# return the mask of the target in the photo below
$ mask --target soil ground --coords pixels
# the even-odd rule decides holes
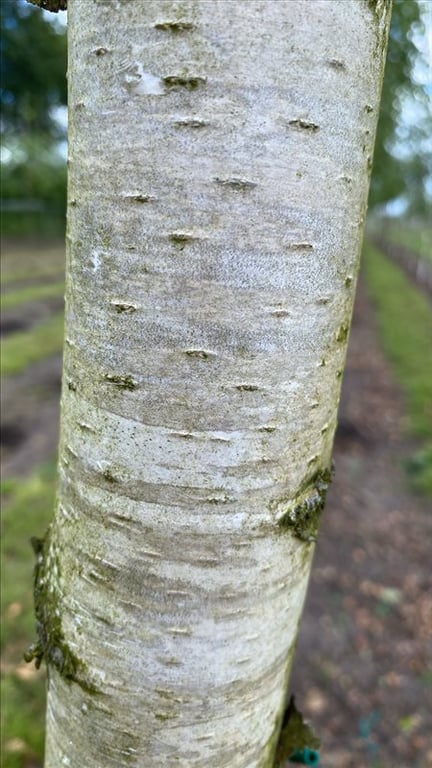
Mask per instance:
[[[378,343],[373,311],[364,284],[360,282],[351,336],[335,450],[336,472],[323,519],[292,678],[296,702],[322,739],[322,764],[324,768],[430,768],[432,764],[432,579],[431,567],[432,515],[426,500],[410,491],[401,464],[414,448],[406,436],[404,401]],[[58,429],[58,405],[61,359],[52,357],[5,381],[2,394],[3,458],[4,477],[29,474],[36,466],[55,455]],[[31,305],[20,310],[20,322],[27,328],[40,316]],[[15,314],[6,315],[4,330],[12,332]]]

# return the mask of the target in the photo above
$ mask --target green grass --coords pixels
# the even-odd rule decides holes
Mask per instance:
[[[24,651],[35,638],[32,589],[34,557],[29,541],[31,536],[43,536],[51,517],[54,505],[56,469],[54,462],[43,466],[27,479],[9,479],[2,483],[2,610],[1,639],[3,664],[2,685],[2,768],[22,768],[33,763],[34,758],[42,759],[45,710],[45,674],[41,671],[36,674],[32,665],[25,665],[22,659]]]
[[[57,353],[61,352],[63,344],[63,331],[64,319],[63,312],[54,314],[49,320],[39,324],[32,330],[25,332],[18,332],[6,338],[2,345],[1,374],[5,376],[17,374],[23,371],[27,366]]]
[[[45,672],[42,668],[37,673],[33,664],[24,664],[23,654],[35,637],[33,606],[33,578],[34,556],[30,543],[30,536],[42,537],[52,515],[55,493],[55,462],[40,467],[29,478],[6,478],[1,486],[2,503],[2,619],[0,636],[2,648],[2,768],[26,768],[42,764],[45,714]],[[2,296],[2,307],[4,311],[38,300],[43,301],[63,294],[64,247],[62,243],[7,243],[2,252],[2,272],[3,288],[13,288]],[[63,339],[63,313],[59,312],[27,332],[14,333],[5,338],[2,348],[2,375],[10,375],[22,371],[29,365],[61,351]]]
[[[432,496],[432,439],[424,448],[419,450],[412,456],[407,459],[405,463],[406,469],[411,478],[413,485],[424,493]]]
[[[61,297],[64,292],[64,281],[43,285],[36,285],[12,291],[3,296],[1,302],[2,311],[9,310],[30,302],[39,301],[45,301],[53,297]]]
[[[419,292],[399,268],[374,247],[366,244],[364,256],[364,264],[369,292],[375,304],[379,329],[384,348],[393,366],[393,370],[405,393],[412,434],[423,441],[423,448],[407,463],[416,469],[411,473],[417,486],[428,493],[432,494],[432,309],[426,298]]]

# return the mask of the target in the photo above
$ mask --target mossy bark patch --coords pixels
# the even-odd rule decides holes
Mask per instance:
[[[287,510],[278,521],[279,526],[283,529],[290,528],[296,537],[305,542],[316,542],[320,522],[321,514],[325,506],[327,492],[333,476],[333,468],[317,471],[306,486],[306,491],[302,492],[303,499],[300,503]]]
[[[391,8],[392,4],[392,0],[367,0],[367,4],[369,8],[373,13],[377,15],[382,15],[380,14],[385,13]]]
[[[36,562],[34,570],[34,603],[36,622],[37,641],[31,645],[24,655],[25,661],[30,662],[34,659],[37,669],[40,665],[44,659],[48,667],[54,666],[66,680],[78,683],[85,691],[95,693],[94,687],[86,681],[84,665],[71,650],[66,641],[62,625],[57,582],[60,576],[58,556],[51,539],[50,527],[43,539],[32,537],[31,542],[36,558]]]
[[[284,713],[276,754],[275,768],[281,767],[285,765],[287,760],[313,765],[319,764],[311,761],[317,758],[319,763],[319,753],[320,741],[313,731],[311,727],[305,722],[301,713],[297,708],[295,704],[294,696],[292,695]],[[310,762],[302,759],[304,752],[307,752]]]

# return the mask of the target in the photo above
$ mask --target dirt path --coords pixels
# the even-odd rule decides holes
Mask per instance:
[[[305,713],[314,723],[323,740],[323,768],[429,768],[432,764],[432,585],[431,559],[432,514],[425,501],[411,493],[407,487],[401,462],[411,448],[404,434],[404,403],[389,366],[378,345],[373,309],[361,282],[356,304],[335,449],[336,476],[328,500],[316,553],[308,598],[299,639],[292,686]]]

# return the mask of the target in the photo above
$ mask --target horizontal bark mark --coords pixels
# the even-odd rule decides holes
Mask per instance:
[[[169,87],[183,87],[189,90],[194,90],[201,86],[205,85],[207,81],[207,78],[203,76],[186,75],[182,75],[170,75],[163,78],[165,85]]]
[[[238,177],[225,178],[215,177],[214,180],[220,186],[237,190],[250,190],[256,187],[257,183],[247,179]]]
[[[149,194],[145,193],[128,193],[121,196],[123,199],[132,201],[140,203],[146,203],[153,202],[157,199],[155,197]]]
[[[77,425],[81,430],[91,432],[95,432],[96,430],[89,424],[78,420]]]
[[[139,384],[130,375],[118,374],[106,374],[103,376],[103,380],[118,387],[119,389],[123,389],[131,391],[135,390]]]
[[[192,358],[197,358],[202,360],[209,361],[217,357],[217,355],[214,351],[199,349],[190,349],[185,351],[186,355]]]
[[[319,125],[310,121],[303,119],[299,118],[299,119],[290,120],[288,124],[290,127],[301,130],[307,131],[312,133],[316,133],[319,129]]]
[[[130,314],[134,312],[138,309],[138,305],[124,301],[118,300],[111,300],[110,303],[116,310],[119,314],[124,313]]]
[[[176,231],[169,234],[169,238],[174,244],[183,245],[200,239],[199,236],[189,232],[180,231]]]
[[[93,53],[98,57],[104,56],[109,53],[110,53],[110,49],[104,46],[100,46],[95,49],[91,52]]]
[[[333,58],[328,61],[329,65],[333,68],[337,70],[346,70],[346,66],[345,62],[339,59]]]
[[[298,251],[304,250],[305,251],[310,251],[314,250],[314,246],[312,243],[306,242],[290,242],[292,243],[287,243],[285,244],[285,248],[289,250]]]
[[[174,33],[188,31],[192,30],[196,27],[192,22],[188,21],[167,20],[154,23],[154,28],[159,30],[172,32]]]
[[[190,127],[191,128],[198,129],[206,127],[210,125],[210,123],[203,119],[195,117],[186,117],[184,118],[175,120],[174,125],[179,128],[186,128]]]

